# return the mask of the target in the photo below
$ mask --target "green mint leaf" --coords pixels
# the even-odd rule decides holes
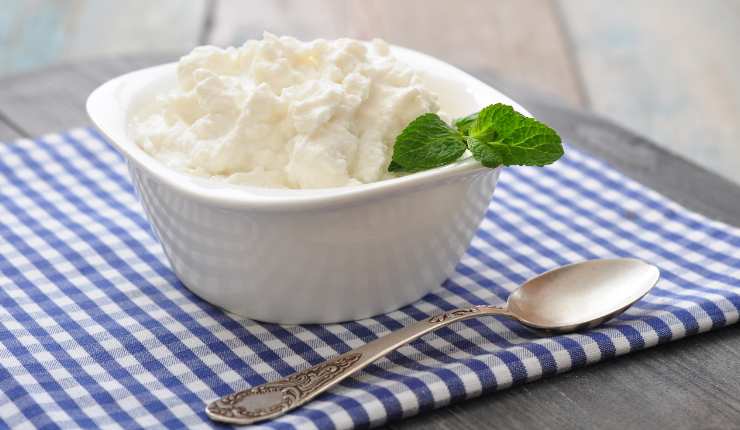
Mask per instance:
[[[458,131],[465,136],[467,136],[470,128],[475,121],[479,117],[477,112],[470,115],[455,120],[454,124]]]
[[[503,159],[501,156],[499,151],[497,151],[490,146],[475,138],[471,137],[467,137],[466,140],[473,157],[486,167],[493,168],[497,167],[503,164]]]
[[[546,125],[532,118],[527,117],[517,112],[510,106],[499,104],[491,105],[480,111],[476,120],[469,126],[467,143],[474,157],[484,165],[488,167],[495,167],[502,164],[507,166],[516,165],[541,166],[554,162],[564,154],[560,138],[555,131]]]
[[[499,103],[498,104],[490,105],[479,112],[477,118],[469,127],[469,135],[479,140],[487,142],[497,140],[501,136],[505,136],[509,134],[521,124],[521,122],[527,118],[517,112],[510,106]]]
[[[437,114],[428,113],[418,117],[408,125],[396,139],[389,171],[401,171],[414,172],[442,166],[454,162],[465,152],[467,146],[462,135],[443,121]]]
[[[388,167],[388,171],[391,172],[396,172],[403,171],[404,169],[402,166],[394,161],[391,161]]]

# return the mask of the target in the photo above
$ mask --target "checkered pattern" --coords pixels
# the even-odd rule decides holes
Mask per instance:
[[[510,168],[503,173],[494,200],[471,246],[452,276],[442,287],[420,301],[390,314],[345,324],[286,327],[235,318],[196,298],[175,278],[138,205],[122,159],[92,130],[78,130],[0,146],[0,427],[89,428],[212,427],[203,411],[206,402],[233,391],[284,376],[438,312],[467,304],[501,304],[516,285],[546,269],[584,259],[631,255],[659,265],[663,277],[653,292],[615,320],[596,330],[544,339],[508,319],[485,318],[442,329],[390,355],[307,406],[277,420],[263,424],[264,428],[349,428],[380,424],[489,392],[736,322],[740,305],[740,230],[696,215],[574,149],[552,168]]]

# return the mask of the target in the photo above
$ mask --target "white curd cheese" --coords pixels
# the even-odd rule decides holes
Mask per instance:
[[[278,37],[266,33],[260,41],[251,40],[238,48],[197,47],[178,62],[176,89],[161,96],[132,120],[131,129],[134,139],[147,152],[171,168],[232,183],[284,188],[309,188],[345,186],[378,181],[392,176],[387,171],[396,137],[408,123],[421,114],[438,111],[436,96],[423,86],[418,74],[393,56],[385,42],[377,39],[369,43],[348,39],[302,42],[290,37]]]

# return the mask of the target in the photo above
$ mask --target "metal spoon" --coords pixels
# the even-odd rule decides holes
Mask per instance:
[[[457,309],[417,322],[336,357],[277,381],[267,383],[228,395],[208,405],[205,412],[212,420],[235,424],[248,424],[277,417],[304,404],[379,358],[429,332],[458,321],[485,316],[498,315],[514,318],[524,325],[549,333],[563,333],[596,326],[619,314],[646,294],[659,280],[659,271],[657,267],[635,259],[604,259],[587,261],[561,267],[532,278],[511,294],[505,307],[477,306]]]

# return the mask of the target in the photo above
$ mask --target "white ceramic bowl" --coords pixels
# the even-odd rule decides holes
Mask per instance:
[[[178,278],[192,291],[208,301],[227,310],[254,319],[278,323],[320,323],[359,319],[400,308],[439,287],[453,269],[466,249],[491,199],[500,170],[484,169],[471,158],[444,167],[399,178],[354,187],[308,190],[281,190],[223,184],[171,170],[143,151],[131,138],[127,127],[132,114],[156,95],[175,85],[175,63],[129,72],[102,85],[88,97],[87,110],[92,120],[127,160],[130,172],[146,213]],[[394,54],[421,73],[426,85],[439,95],[440,104],[450,115],[463,116],[492,103],[503,102],[526,114],[521,107],[494,89],[451,65],[417,52],[393,46]]]

